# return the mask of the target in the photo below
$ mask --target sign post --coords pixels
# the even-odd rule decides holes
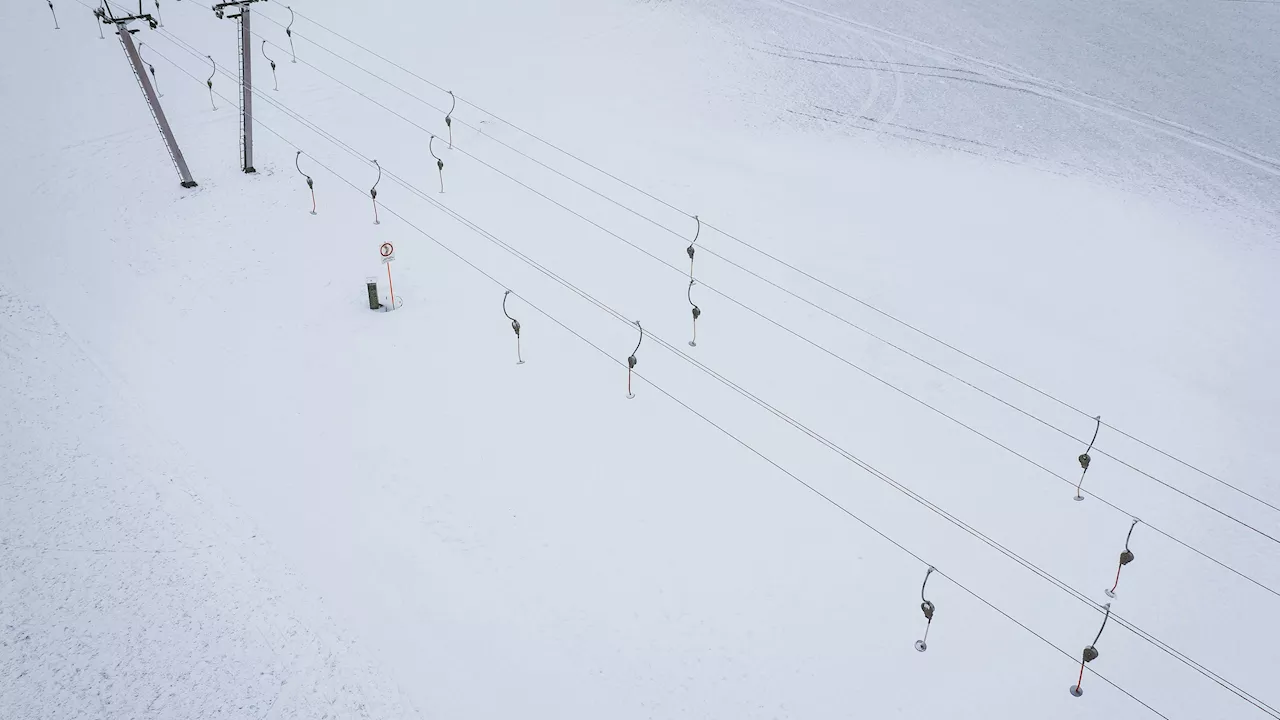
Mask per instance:
[[[394,253],[395,249],[392,243],[388,242],[382,244],[380,248],[381,262],[387,266],[388,279],[390,296],[390,310],[396,309],[396,301],[392,279],[391,268],[391,264],[395,259]]]

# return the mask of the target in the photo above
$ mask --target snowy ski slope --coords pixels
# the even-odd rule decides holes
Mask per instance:
[[[9,6],[12,34],[1,63],[0,412],[0,719],[51,718],[1158,718],[1280,718],[1276,607],[1280,605],[1280,432],[1277,129],[1280,5],[1224,1],[787,0],[293,3],[294,16],[276,1],[253,5],[257,174],[238,171],[235,25],[199,3],[159,1],[163,28],[133,24],[199,188],[182,190],[111,28],[100,41],[88,0],[42,1]],[[1080,698],[1070,696],[1134,516],[1141,520]],[[388,297],[382,243],[394,242],[395,313],[367,310],[366,276]],[[1096,414],[1104,419],[1079,501],[1071,500]],[[920,588],[931,565],[927,596],[937,607],[924,654]],[[644,325],[632,400],[625,399],[636,319]],[[502,303],[521,324],[522,366]],[[315,180],[316,216],[295,162]],[[690,297],[702,311],[691,348]],[[697,232],[693,286],[685,251]]]

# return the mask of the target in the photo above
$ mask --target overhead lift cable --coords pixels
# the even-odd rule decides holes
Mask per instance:
[[[731,302],[864,374],[1005,450],[1065,483],[1075,485],[1073,481],[934,406],[914,396],[790,328],[710,286],[705,286]],[[649,257],[677,272],[683,271],[568,207],[463,150],[458,150],[464,154],[579,218]],[[1149,524],[1153,530],[1278,597],[1280,592],[1274,589],[1160,529]],[[407,123],[425,132],[430,132],[415,122],[311,64],[303,61],[318,72],[395,115]],[[1114,505],[1098,494],[1093,495],[1105,505],[1130,518],[1135,514]],[[1219,510],[1211,508],[1232,520],[1270,539],[1274,538]],[[170,39],[181,45],[186,43],[169,35]],[[266,97],[266,101],[280,107],[284,106]],[[187,44],[186,52],[199,52]],[[447,212],[453,212],[445,206],[436,204]]]
[[[708,248],[707,252],[731,265],[857,330],[917,360],[963,384],[1069,438],[1079,440],[1073,435],[1024,410],[923,358],[861,327],[779,284]],[[1103,452],[1100,448],[1097,453],[1111,458],[1134,471],[1193,502],[1279,545],[1280,538],[1262,530],[1255,526],[1121,459]],[[567,207],[489,163],[460,148],[461,153],[571,213],[646,255],[670,267],[670,263],[664,261]],[[556,174],[672,234],[679,237],[677,232],[628,207],[495,137],[484,135],[489,139],[538,164]],[[894,387],[895,389],[985,439],[1071,484],[1077,484],[1020,454],[989,436]],[[305,62],[314,70],[361,96],[420,130],[429,133],[428,129],[350,85],[310,63]],[[312,40],[304,37],[308,42],[427,106],[442,112],[443,110]],[[735,300],[727,298],[814,346],[865,373],[866,371],[793,330],[763,315]],[[709,285],[708,290],[725,295]],[[714,227],[708,223],[702,223],[699,219],[699,227],[703,224]]]
[[[709,229],[855,302],[905,328],[957,353],[1074,412],[1091,419],[1095,416],[917,327],[710,223],[705,223]],[[298,13],[307,22],[440,91],[450,94],[456,104],[459,100],[540,143],[686,217],[697,217],[622,178],[464,98],[454,96],[453,92],[381,54],[305,15]],[[909,351],[864,329],[718,253],[708,250],[710,254],[796,298],[811,305],[875,339],[923,363],[961,383],[1071,439],[1083,441],[1070,433]],[[1109,429],[1205,477],[1278,512],[1280,507],[1186,461],[1113,425],[1104,423]],[[593,189],[494,137],[488,136],[493,140],[678,237],[676,231]],[[429,106],[434,106],[311,39],[304,37],[308,42]],[[1099,449],[1097,453],[1111,458],[1132,470],[1164,484],[1161,480],[1124,460]]]
[[[890,544],[921,563],[926,564],[920,556],[834,500],[701,412],[652,381],[638,375],[658,392],[700,419],[764,462],[768,464]],[[1007,620],[1013,623],[1065,657],[1074,659],[1075,655],[1067,651],[943,571],[935,569],[936,573],[976,600]],[[499,287],[504,286],[497,278],[386,205],[382,209]],[[512,292],[532,309],[587,345],[611,362],[621,363],[607,351],[520,294]],[[1090,670],[1101,680],[1157,716],[1166,720],[1171,719],[1105,675]],[[319,166],[360,194],[366,194],[356,184],[324,164],[316,161]],[[294,143],[259,120],[255,119],[259,126],[290,146]],[[201,81],[173,62],[168,61],[194,80]]]
[[[889,477],[859,460],[748,392],[655,335],[655,340],[715,378],[784,419],[794,426],[848,457],[853,462],[877,477],[884,480],[914,499],[986,543],[1065,590],[1078,596],[1082,595],[1010,551]],[[1152,644],[1251,703],[1276,717],[1280,716],[1267,706],[1192,660],[1136,627],[1117,618],[1118,622]],[[485,237],[538,270],[624,322],[632,322],[619,313],[494,236],[462,218],[461,220]],[[445,210],[456,217],[460,217],[440,205],[420,190],[389,172],[387,176],[420,197]],[[284,107],[276,105],[309,128],[323,136],[332,137],[309,121]],[[371,161],[333,137],[334,142],[365,162]],[[629,376],[635,363],[629,363]]]

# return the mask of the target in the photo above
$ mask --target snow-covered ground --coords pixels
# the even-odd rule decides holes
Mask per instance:
[[[298,0],[291,63],[285,5],[254,4],[258,174],[238,172],[234,25],[196,2],[161,2],[163,29],[134,25],[199,188],[182,190],[114,36],[100,40],[87,6],[56,0],[60,31],[42,2],[14,3],[0,71],[0,218],[0,718],[696,718],[1249,718],[1269,715],[1125,628],[1135,625],[1264,703],[1276,707],[1280,513],[1104,426],[1078,503],[1071,500],[1094,415],[1274,505],[1280,505],[1278,209],[1279,5],[1262,2],[919,0],[585,0],[359,4]],[[1096,634],[1132,513],[1141,519],[1097,659],[1073,699],[1079,652]],[[850,461],[853,456],[1090,599],[1084,603]],[[397,312],[368,311],[364,278],[386,279],[377,247],[393,241]],[[878,307],[1086,411],[1081,415],[849,298]],[[703,312],[691,348],[687,255],[696,221],[702,219],[692,296]],[[936,617],[923,655],[919,586],[929,565]],[[634,399],[626,400],[626,360],[639,337],[630,320],[644,324]],[[504,289],[522,328],[522,366],[502,306]],[[688,361],[690,357],[788,417],[781,418]],[[380,225],[373,225],[374,157],[382,167]],[[450,97],[456,91],[452,150],[440,140]],[[829,283],[827,287],[712,228],[718,228]],[[317,216],[294,158],[316,179]],[[610,178],[536,138],[543,138],[629,183]],[[956,378],[1066,431],[1069,438]],[[446,162],[441,195],[431,148]],[[278,92],[261,50],[277,60]]]

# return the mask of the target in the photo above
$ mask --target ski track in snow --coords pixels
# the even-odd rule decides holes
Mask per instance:
[[[236,517],[182,485],[179,470],[162,462],[163,453],[124,432],[135,420],[102,367],[46,312],[0,285],[0,333],[6,353],[0,369],[0,406],[25,410],[0,417],[0,678],[0,717],[30,720],[78,717],[163,718],[374,718],[415,716],[398,692],[329,620],[288,573],[270,560],[275,553]]]
[[[995,82],[995,86],[1034,94],[1040,97],[1118,118],[1252,166],[1274,176],[1280,176],[1280,161],[1266,155],[1243,148],[1198,130],[1155,115],[1128,108],[1119,103],[1039,78],[1033,75],[975,57],[953,51],[881,28],[828,12],[791,0],[760,0],[783,8],[789,6],[822,21],[846,25],[860,30],[879,34],[902,48],[925,48],[938,60],[958,60],[985,70],[981,71]]]

